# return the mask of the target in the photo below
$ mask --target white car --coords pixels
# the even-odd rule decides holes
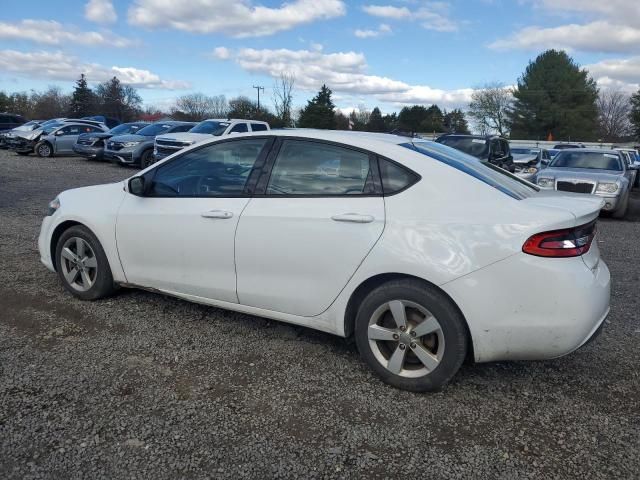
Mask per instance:
[[[169,134],[156,136],[154,150],[154,157],[155,161],[159,161],[176,152],[182,149],[207,140],[210,140],[212,136],[223,136],[233,134],[251,132],[260,132],[269,131],[270,127],[267,122],[252,120],[230,119],[208,119],[199,123],[187,132]]]
[[[556,358],[574,351],[596,334],[609,311],[610,274],[593,239],[602,199],[545,190],[505,175],[456,150],[440,144],[393,135],[305,130],[281,130],[216,139],[184,150],[122,182],[65,191],[52,201],[42,225],[38,246],[43,264],[58,274],[65,288],[79,299],[93,300],[112,294],[117,286],[146,288],[196,302],[301,325],[346,337],[354,337],[364,360],[386,383],[413,391],[435,390],[452,378],[468,355],[478,362]]]

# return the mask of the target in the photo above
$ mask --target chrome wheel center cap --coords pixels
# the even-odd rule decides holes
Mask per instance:
[[[408,332],[400,332],[399,335],[399,339],[400,343],[402,343],[408,346],[412,343],[412,338]]]

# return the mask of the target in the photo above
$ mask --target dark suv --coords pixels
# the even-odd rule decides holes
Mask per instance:
[[[446,134],[437,138],[435,141],[451,147],[473,156],[484,162],[488,162],[498,167],[513,173],[515,168],[508,141],[500,136],[484,136],[453,134]]]
[[[3,132],[11,130],[25,123],[26,123],[26,119],[20,115],[7,113],[0,113],[0,132]]]

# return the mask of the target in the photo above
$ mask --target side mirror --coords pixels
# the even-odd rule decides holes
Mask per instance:
[[[145,178],[141,176],[137,176],[132,178],[128,180],[128,189],[131,194],[138,196],[144,196],[146,190],[145,185]]]
[[[62,130],[58,130],[55,132],[55,136],[60,136],[64,135],[64,131],[61,129]]]

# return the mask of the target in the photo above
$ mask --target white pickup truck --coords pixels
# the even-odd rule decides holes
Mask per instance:
[[[213,136],[220,136],[238,133],[265,131],[271,130],[269,124],[263,121],[234,119],[208,119],[199,123],[187,132],[160,135],[155,138],[154,151],[154,160],[158,161],[184,148],[209,139]]]

